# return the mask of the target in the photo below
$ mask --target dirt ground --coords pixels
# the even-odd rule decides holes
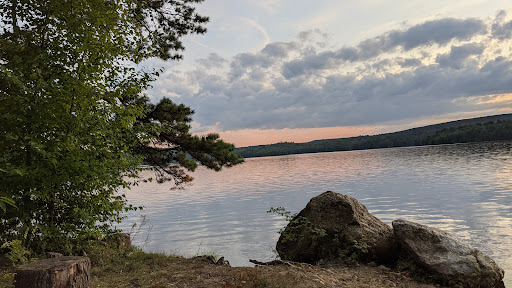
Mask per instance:
[[[134,248],[127,251],[116,251],[109,248],[100,247],[91,250],[87,253],[92,262],[91,279],[91,288],[102,287],[137,288],[141,287],[218,288],[223,287],[242,288],[285,288],[346,287],[355,288],[360,287],[385,288],[389,287],[426,288],[441,287],[417,282],[408,277],[408,273],[395,271],[383,266],[371,265],[361,265],[354,267],[333,264],[329,265],[316,266],[305,264],[294,263],[290,266],[285,265],[249,267],[232,267],[213,264],[205,257],[186,258],[155,253],[146,253]],[[0,288],[14,288],[14,274],[16,268],[7,261],[0,261]],[[1,254],[0,260],[7,260]]]
[[[375,266],[342,267],[340,266],[322,267],[303,264],[297,264],[289,266],[232,267],[213,265],[203,257],[191,258],[193,259],[176,258],[170,261],[161,261],[157,259],[151,259],[142,267],[137,267],[137,271],[132,271],[133,267],[127,261],[125,267],[116,271],[105,271],[105,267],[95,267],[92,272],[93,276],[91,287],[198,287],[234,287],[239,288],[243,287],[264,288],[337,287],[413,287],[417,288],[440,287],[432,285],[422,284],[410,279],[406,274],[395,272],[383,266]]]

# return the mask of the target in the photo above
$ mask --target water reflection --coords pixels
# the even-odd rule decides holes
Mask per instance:
[[[455,234],[492,257],[506,270],[506,285],[512,285],[512,188],[512,142],[433,146],[299,155],[249,159],[242,165],[217,173],[201,169],[194,173],[194,184],[184,190],[169,190],[169,186],[147,183],[126,192],[131,204],[147,206],[144,212],[153,228],[145,245],[146,250],[177,253],[189,256],[203,253],[214,252],[225,256],[233,265],[249,265],[248,258],[271,260],[275,255],[274,249],[278,236],[277,231],[286,224],[282,218],[265,213],[269,208],[282,206],[293,212],[299,212],[312,197],[330,189],[356,198],[366,205],[371,212],[389,225],[393,219],[401,218],[440,228]],[[128,231],[133,222],[137,222],[140,212],[132,212],[122,226]],[[141,246],[146,239],[145,235],[136,239]]]

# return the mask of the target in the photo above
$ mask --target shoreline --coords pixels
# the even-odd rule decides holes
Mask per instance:
[[[148,253],[136,248],[123,249],[101,245],[95,245],[85,250],[92,263],[91,276],[91,287],[206,287],[266,288],[273,287],[277,288],[326,287],[359,287],[363,288],[378,287],[386,288],[391,287],[405,287],[426,288],[441,287],[433,284],[423,283],[413,279],[408,273],[399,271],[380,265],[367,265],[347,266],[339,264],[329,264],[315,265],[296,263],[291,266],[280,265],[276,266],[235,267],[213,264],[206,255],[191,258],[155,253]],[[13,269],[0,266],[0,287],[13,287]]]

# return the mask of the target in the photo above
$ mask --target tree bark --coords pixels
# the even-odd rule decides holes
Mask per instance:
[[[89,257],[65,256],[66,257],[51,258],[42,260],[19,266],[16,272],[15,281],[15,288],[89,288],[91,278],[90,273],[91,263]]]

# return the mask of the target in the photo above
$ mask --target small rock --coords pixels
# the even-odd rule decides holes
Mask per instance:
[[[63,257],[63,254],[55,252],[47,252],[47,256],[48,258],[52,258]]]
[[[376,268],[379,269],[381,271],[385,272],[389,272],[391,269],[383,265],[380,265]]]
[[[127,249],[131,248],[131,239],[130,234],[126,233],[119,233],[115,235],[113,239],[114,242],[119,248],[123,249]]]

